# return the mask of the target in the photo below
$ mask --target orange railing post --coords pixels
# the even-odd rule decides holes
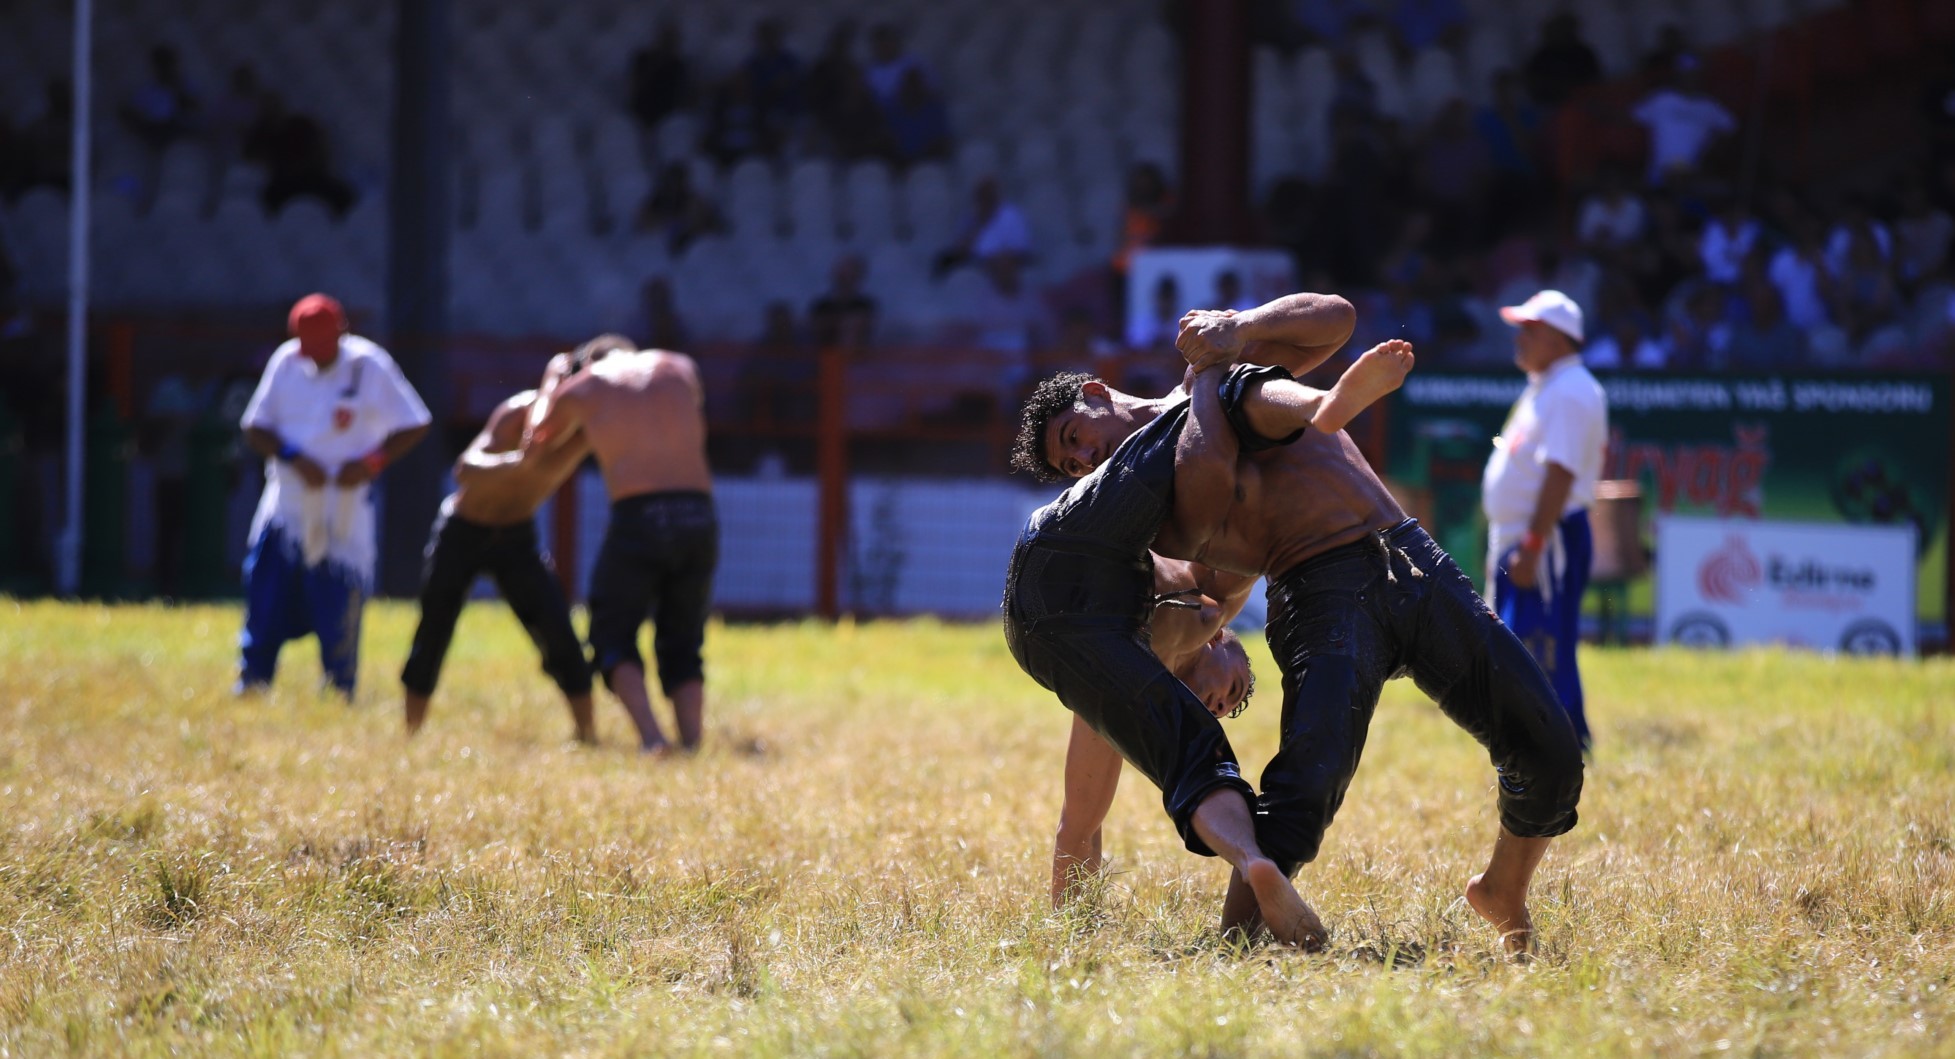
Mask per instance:
[[[107,378],[108,389],[120,417],[126,422],[133,422],[135,413],[134,348],[136,333],[135,326],[126,320],[109,324],[106,344]]]
[[[846,540],[847,514],[847,440],[845,386],[846,362],[842,349],[829,345],[819,353],[816,458],[818,505],[816,568],[816,613],[830,621],[840,615],[840,566]]]

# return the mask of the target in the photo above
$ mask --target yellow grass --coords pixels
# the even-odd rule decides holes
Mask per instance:
[[[569,720],[512,620],[497,604],[470,609],[426,733],[411,745],[398,736],[394,678],[413,614],[401,605],[369,607],[362,703],[350,710],[312,693],[317,657],[310,642],[289,647],[278,691],[265,701],[230,700],[236,611],[0,603],[0,1054],[173,1053],[1229,1055],[1952,1054],[1955,936],[1955,665],[1594,650],[1584,657],[1601,756],[1590,770],[1581,826],[1551,851],[1536,888],[1543,957],[1519,968],[1495,958],[1493,936],[1456,898],[1493,837],[1491,774],[1480,751],[1402,681],[1390,688],[1349,803],[1301,884],[1337,932],[1329,956],[1226,945],[1212,933],[1224,869],[1181,852],[1149,786],[1129,780],[1108,826],[1115,873],[1094,900],[1055,916],[1043,902],[1067,715],[1014,668],[992,626],[716,627],[709,642],[711,747],[698,758],[654,765],[627,752],[623,713],[602,702],[603,749],[566,747]],[[1252,642],[1265,693],[1231,729],[1251,777],[1272,748],[1278,697],[1274,669]]]

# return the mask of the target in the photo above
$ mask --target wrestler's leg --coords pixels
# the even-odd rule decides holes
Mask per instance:
[[[1217,788],[1201,801],[1191,820],[1193,830],[1210,849],[1232,865],[1231,891],[1239,881],[1251,892],[1263,926],[1279,941],[1313,951],[1322,950],[1329,936],[1320,918],[1302,898],[1280,866],[1264,854],[1256,843],[1254,818],[1247,800],[1236,788]],[[1247,922],[1231,923],[1225,914],[1224,930],[1247,928]]]
[[[1063,702],[1162,790],[1164,806],[1192,852],[1225,858],[1252,890],[1262,918],[1279,940],[1314,950],[1326,940],[1321,923],[1278,866],[1258,846],[1252,804],[1254,792],[1241,777],[1225,733],[1197,696],[1163,667],[1158,659],[1132,634],[1101,632],[1037,639],[1026,650],[1045,655],[1051,664],[1038,664]]]
[[[636,555],[616,536],[615,525],[603,544],[593,569],[588,596],[590,614],[589,639],[593,653],[593,666],[625,708],[640,736],[642,750],[648,753],[662,752],[669,746],[652,711],[638,641],[638,630],[647,617],[652,601],[653,587],[643,558]]]
[[[1571,829],[1576,821],[1583,769],[1579,740],[1549,681],[1521,641],[1494,616],[1450,558],[1434,544],[1425,541],[1414,549],[1429,578],[1430,595],[1417,636],[1420,648],[1410,667],[1415,682],[1438,702],[1445,713],[1486,747],[1497,772],[1501,826],[1486,870],[1469,881],[1466,892],[1469,904],[1495,927],[1509,953],[1526,952],[1533,938],[1527,899],[1531,879],[1551,839]]]
[[[491,559],[491,569],[504,598],[543,657],[543,668],[564,694],[573,717],[576,740],[589,745],[597,741],[594,724],[590,667],[584,660],[564,595],[544,555],[539,551],[531,534],[516,534],[500,545]]]

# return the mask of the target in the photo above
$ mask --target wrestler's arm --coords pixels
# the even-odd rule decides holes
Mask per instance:
[[[1102,825],[1115,795],[1123,762],[1118,752],[1079,718],[1074,715],[1065,765],[1063,803],[1055,839],[1050,896],[1055,908],[1060,907],[1101,868]]]
[[[547,413],[538,421],[535,410],[545,396],[540,392],[530,408],[525,430],[519,445],[510,451],[495,453],[471,449],[463,454],[460,463],[478,470],[492,470],[521,464],[539,462],[557,455],[568,446],[582,443],[582,401],[578,393],[576,379],[558,388]]]
[[[516,451],[520,448],[528,411],[537,395],[532,389],[514,395],[495,407],[486,423],[457,460],[453,470],[457,484],[469,484],[512,465],[497,463],[493,467],[485,465],[486,458]]]
[[[1155,555],[1155,591],[1158,596],[1175,598],[1157,602],[1150,616],[1150,646],[1168,670],[1179,673],[1190,657],[1239,614],[1257,578],[1229,574],[1201,564]]]
[[[1264,438],[1282,438],[1303,427],[1331,435],[1345,428],[1356,415],[1382,397],[1398,389],[1413,365],[1414,357],[1410,343],[1392,339],[1369,351],[1351,365],[1330,390],[1319,390],[1288,379],[1272,378],[1252,382],[1245,395],[1241,406],[1251,428]]]
[[[1348,341],[1355,328],[1355,309],[1341,295],[1306,293],[1291,294],[1248,310],[1194,310],[1183,317],[1176,345],[1198,367],[1241,362],[1279,366],[1300,376],[1322,364]]]
[[[1234,499],[1239,443],[1221,401],[1219,389],[1227,369],[1213,368],[1198,372],[1192,386],[1188,417],[1176,446],[1173,506],[1162,532],[1179,557],[1200,561],[1211,539],[1220,532]]]

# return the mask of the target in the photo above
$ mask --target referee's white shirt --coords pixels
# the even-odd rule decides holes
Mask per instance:
[[[240,426],[270,430],[322,466],[330,478],[344,465],[375,451],[393,432],[429,424],[432,415],[388,353],[370,340],[346,334],[340,338],[338,359],[326,370],[300,354],[297,339],[288,340],[275,351],[243,415]],[[265,488],[249,536],[254,543],[273,524],[283,525],[308,540],[308,550],[323,550],[324,558],[346,565],[359,580],[370,580],[376,555],[368,484],[344,491],[330,484],[322,490],[308,490],[292,467],[275,459],[267,460]],[[330,531],[321,536],[317,525],[323,517]],[[308,554],[308,565],[322,557]]]
[[[1562,465],[1575,475],[1563,516],[1591,506],[1603,467],[1608,433],[1606,396],[1601,386],[1576,355],[1568,355],[1531,378],[1494,443],[1494,450],[1483,475],[1483,506],[1489,525],[1491,555],[1498,556],[1523,538],[1532,517],[1550,462]]]

